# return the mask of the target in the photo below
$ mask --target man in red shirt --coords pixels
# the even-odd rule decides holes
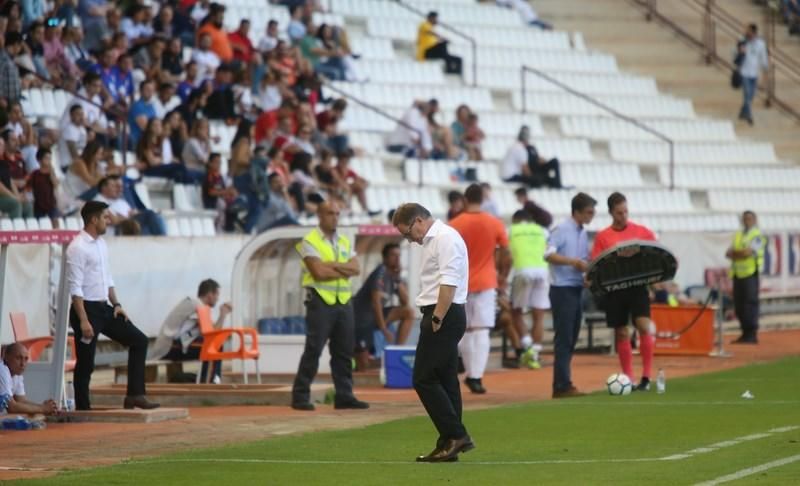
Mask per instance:
[[[459,344],[459,350],[463,360],[466,373],[465,383],[473,394],[487,393],[481,381],[488,359],[490,348],[489,330],[494,327],[497,289],[505,291],[511,264],[507,233],[502,221],[480,209],[483,201],[483,188],[478,184],[472,184],[466,189],[465,196],[467,205],[465,210],[448,223],[458,231],[465,243],[468,251],[469,275],[468,293],[466,307],[467,329]],[[496,266],[496,257],[500,264]]]
[[[655,338],[651,333],[650,306],[647,286],[642,286],[611,292],[605,297],[606,324],[615,330],[616,347],[623,372],[633,379],[632,351],[627,324],[632,320],[640,335],[643,369],[641,382],[633,389],[639,391],[649,391]],[[616,191],[608,197],[608,210],[612,218],[612,225],[597,233],[590,257],[593,261],[604,251],[626,241],[638,240],[655,241],[656,237],[651,230],[628,220],[628,212],[627,201],[624,195]]]
[[[228,38],[232,49],[233,49],[233,58],[248,64],[251,62],[253,54],[255,50],[249,38],[250,21],[247,19],[242,19],[237,30],[228,34]]]

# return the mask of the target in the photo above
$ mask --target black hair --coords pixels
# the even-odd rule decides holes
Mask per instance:
[[[219,283],[212,279],[205,279],[199,284],[198,291],[198,297],[202,297],[212,292],[214,292],[220,288]]]
[[[43,160],[43,158],[47,155],[51,154],[51,149],[42,147],[37,150],[36,155],[36,160],[39,161]]]
[[[596,200],[587,194],[582,192],[580,192],[572,198],[571,205],[571,210],[572,214],[582,211],[587,208],[596,206],[597,202]]]
[[[523,209],[519,210],[517,210],[512,216],[512,221],[532,221],[532,216],[529,211],[527,211]]]
[[[387,243],[383,248],[381,253],[383,259],[386,259],[391,251],[395,249],[399,249],[400,245],[396,243]]]
[[[100,201],[96,201],[92,200],[85,203],[80,213],[85,226],[88,225],[93,218],[101,216],[104,211],[109,207],[106,203]]]
[[[472,183],[466,190],[464,194],[466,199],[468,203],[473,204],[481,204],[483,201],[483,191],[482,186],[476,183]]]
[[[457,191],[450,191],[448,194],[448,201],[451,205],[452,204],[459,200],[463,199],[464,195],[461,192]]]
[[[607,202],[608,212],[612,212],[614,208],[618,205],[627,201],[626,197],[622,193],[618,192],[614,192],[608,197]]]

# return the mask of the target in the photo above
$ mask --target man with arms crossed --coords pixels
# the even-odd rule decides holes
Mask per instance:
[[[488,360],[490,349],[490,340],[489,333],[495,323],[496,296],[498,287],[503,291],[506,289],[511,260],[508,248],[508,238],[505,227],[501,221],[488,213],[480,210],[484,195],[483,188],[478,184],[471,184],[465,193],[467,203],[466,210],[450,221],[450,225],[458,231],[467,246],[469,262],[469,282],[466,312],[467,316],[467,331],[459,346],[466,373],[465,383],[472,393],[481,394],[486,393],[482,379]],[[496,252],[498,263],[496,267],[495,256]]]
[[[633,380],[632,351],[628,327],[629,320],[632,320],[640,335],[643,369],[641,381],[633,390],[638,391],[648,391],[650,387],[650,379],[654,352],[655,338],[650,331],[651,326],[649,294],[647,286],[640,286],[612,292],[606,295],[605,306],[607,325],[615,330],[616,347],[623,372]],[[651,230],[628,220],[628,209],[626,197],[617,191],[609,196],[607,203],[609,213],[612,217],[612,225],[597,234],[591,254],[591,259],[595,260],[604,251],[626,241],[635,240],[655,241],[656,237]]]
[[[392,223],[407,240],[422,245],[422,251],[420,292],[416,299],[416,304],[423,311],[413,373],[414,388],[439,434],[436,446],[430,454],[417,457],[417,462],[457,462],[459,453],[469,451],[475,447],[462,422],[462,403],[458,375],[458,344],[464,334],[466,326],[466,316],[464,306],[467,298],[468,276],[468,263],[466,246],[457,231],[438,220],[434,220],[427,209],[417,203],[408,203],[400,206],[394,214]]]
[[[552,309],[554,332],[554,351],[555,355],[552,398],[565,398],[584,395],[571,383],[571,360],[578,338],[582,321],[582,299],[584,280],[583,274],[588,268],[589,253],[588,238],[585,226],[590,224],[595,214],[596,200],[584,193],[579,193],[572,198],[571,209],[572,215],[555,227],[549,238],[546,259],[550,265],[551,283],[549,295]]]

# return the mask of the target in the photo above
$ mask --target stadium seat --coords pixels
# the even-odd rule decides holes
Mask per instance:
[[[4,217],[0,217],[0,231],[15,231],[14,225],[11,219],[6,218]]]
[[[21,218],[14,218],[12,221],[14,231],[25,231],[27,230],[27,226],[25,220]]]
[[[51,336],[33,337],[29,336],[26,313],[22,312],[11,312],[9,315],[14,335],[15,341],[24,345],[29,352],[29,357],[30,361],[37,361],[45,349],[53,345],[55,339]],[[67,345],[71,352],[72,359],[68,359],[65,363],[65,371],[71,371],[75,368],[77,354],[76,352],[74,338],[71,336],[67,336]]]
[[[211,308],[205,305],[198,305],[196,309],[198,318],[198,323],[203,339],[200,355],[200,360],[204,362],[237,359],[241,359],[244,372],[244,383],[248,384],[248,376],[244,361],[252,358],[255,362],[257,382],[261,384],[261,376],[259,368],[259,353],[258,335],[255,329],[246,327],[236,328],[215,329],[211,314]],[[222,349],[228,340],[234,336],[239,338],[238,348],[226,351]],[[197,383],[201,382],[199,372],[197,378]],[[247,338],[250,338],[250,345],[246,344]],[[208,373],[208,379],[211,380],[211,373]]]

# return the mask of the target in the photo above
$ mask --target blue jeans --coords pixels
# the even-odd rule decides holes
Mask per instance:
[[[136,214],[133,219],[137,221],[141,228],[141,235],[162,236],[166,235],[166,228],[165,223],[161,216],[151,210],[147,209]]]
[[[554,340],[554,350],[555,356],[553,386],[553,391],[566,391],[572,386],[571,377],[571,358],[577,342],[582,322],[582,287],[563,287],[551,286],[549,294],[551,305],[555,335]]]
[[[742,80],[743,102],[740,112],[740,118],[744,118],[748,120],[752,120],[751,104],[756,92],[758,78],[753,78],[743,77]]]
[[[241,197],[245,198],[247,213],[243,224],[245,233],[250,233],[256,225],[267,202],[262,203],[253,187],[252,179],[249,173],[245,173],[235,177],[233,181],[234,186],[239,193]]]

